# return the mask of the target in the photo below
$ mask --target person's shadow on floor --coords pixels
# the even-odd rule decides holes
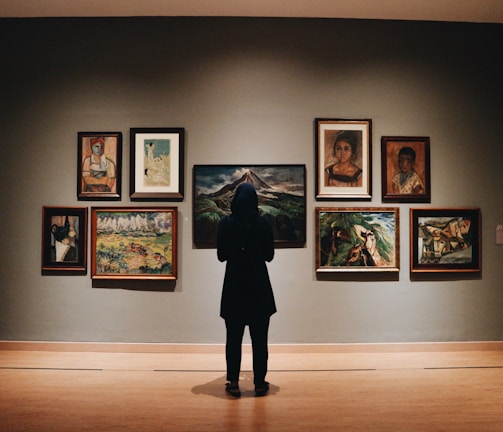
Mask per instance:
[[[204,384],[195,386],[190,390],[197,395],[206,395],[226,399],[238,399],[231,396],[225,391],[225,385],[227,381],[225,375],[223,376]],[[245,372],[240,374],[239,386],[242,394],[241,398],[255,397],[255,394],[253,380],[253,374]],[[279,386],[271,384],[267,395],[273,395],[279,392]]]

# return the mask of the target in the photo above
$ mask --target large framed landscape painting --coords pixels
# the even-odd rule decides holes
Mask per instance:
[[[96,279],[164,279],[173,280],[177,278],[177,207],[161,207],[149,208],[135,207],[127,208],[115,207],[107,208],[94,206],[91,210],[91,278]]]
[[[316,208],[316,255],[315,259],[317,272],[399,272],[399,208]]]
[[[306,236],[306,202],[305,165],[297,164],[295,165],[195,165],[193,173],[193,228],[194,244],[198,247],[215,247],[218,224],[221,218],[231,213],[230,206],[236,189],[241,183],[246,182],[253,184],[257,190],[260,213],[270,222],[273,229],[276,247],[301,247],[305,244]]]

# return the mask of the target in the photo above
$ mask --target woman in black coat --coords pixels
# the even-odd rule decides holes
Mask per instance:
[[[270,387],[265,380],[268,358],[268,332],[270,316],[276,312],[276,306],[266,264],[274,258],[274,243],[272,230],[266,219],[259,215],[257,193],[252,184],[244,183],[237,188],[231,206],[231,215],[225,217],[219,222],[217,238],[217,255],[220,262],[227,261],[222,293],[220,315],[226,322],[226,348],[227,378],[226,391],[237,398],[241,395],[238,383],[242,356],[242,342],[245,326],[248,324],[252,343],[255,396],[264,396]]]

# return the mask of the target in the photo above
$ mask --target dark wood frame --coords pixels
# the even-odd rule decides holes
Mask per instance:
[[[421,203],[431,203],[430,159],[430,137],[384,136],[381,139],[382,186],[382,198],[383,202],[398,202]],[[403,193],[393,190],[393,180],[395,176],[399,175],[398,160],[399,150],[405,147],[411,148],[414,152],[416,156],[414,165],[414,169],[419,176],[424,186],[424,192],[418,193],[414,192],[408,193]]]
[[[42,217],[42,274],[87,274],[87,223],[88,211],[87,207],[66,207],[44,206]],[[58,242],[63,248],[68,241],[72,247],[71,251],[76,254],[76,258],[69,261],[61,261],[56,259],[55,255],[58,248],[56,245],[58,237],[65,241]],[[69,220],[69,224],[66,228],[64,219],[61,224],[55,224],[54,218],[64,218],[68,216]],[[69,249],[64,250],[67,257]],[[77,218],[78,223],[74,224],[75,219],[70,218]]]
[[[315,118],[315,153],[316,167],[315,196],[316,200],[337,200],[360,201],[367,201],[371,200],[372,194],[372,119],[337,119]],[[356,132],[356,165],[361,168],[361,186],[348,186],[328,185],[326,176],[328,171],[328,166],[336,160],[334,154],[334,142],[337,135],[343,131],[352,132]]]
[[[184,128],[130,128],[130,197],[132,201],[183,201],[184,197],[184,137],[185,133]],[[165,186],[155,185],[141,185],[140,182],[144,177],[148,171],[144,147],[146,140],[169,140],[169,156],[164,153],[161,154],[168,157],[169,169],[166,168],[159,156],[155,157],[152,163],[156,170],[162,174],[167,174],[169,180],[169,185]]]
[[[410,208],[410,273],[455,272],[481,272],[481,214],[479,208]]]
[[[317,273],[342,272],[398,272],[400,268],[400,244],[399,239],[400,231],[399,208],[347,208],[317,207],[315,211],[315,264]]]
[[[78,132],[78,152],[77,175],[77,196],[78,200],[106,200],[115,201],[120,200],[121,196],[122,160],[122,132]],[[112,162],[115,166],[115,183],[112,187],[112,191],[87,191],[84,183],[84,174],[88,172],[84,168],[84,164],[91,154],[90,152],[91,140],[103,137],[104,143],[104,155],[107,159],[108,163]]]
[[[91,278],[96,279],[152,279],[173,280],[177,279],[177,226],[178,212],[177,207],[91,207]],[[127,265],[134,262],[136,267],[134,271]],[[159,218],[163,214],[170,217]],[[159,244],[160,240],[167,242]]]
[[[266,194],[261,194],[258,188],[259,202],[259,208],[267,203],[267,208],[276,208],[275,213],[265,211],[264,215],[269,218],[273,227],[276,247],[303,247],[306,240],[306,166],[301,164],[263,165],[194,165],[193,172],[193,243],[198,247],[212,248],[216,246],[216,234],[218,222],[220,218],[230,213],[230,205],[233,195],[233,190],[243,179],[239,177],[248,171],[256,173],[271,187]],[[226,192],[222,199],[216,195],[220,191]]]

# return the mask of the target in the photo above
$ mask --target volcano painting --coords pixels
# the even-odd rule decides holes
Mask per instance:
[[[276,247],[303,247],[306,237],[305,165],[258,165],[252,166],[230,165],[194,165],[193,196],[193,223],[194,245],[202,247],[215,247],[218,222],[224,216],[230,214],[230,207],[236,188],[243,183],[251,183],[257,191],[260,212],[270,223],[273,229]]]

